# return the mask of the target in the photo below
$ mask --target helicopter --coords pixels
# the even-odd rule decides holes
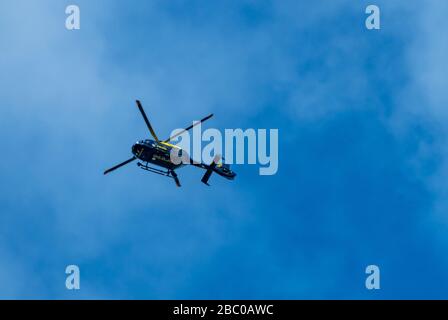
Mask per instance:
[[[136,160],[140,160],[136,165],[144,170],[167,177],[172,178],[177,186],[181,186],[179,178],[175,170],[187,165],[190,165],[207,170],[200,181],[209,186],[208,182],[213,172],[227,179],[233,180],[237,174],[231,170],[229,165],[220,160],[223,159],[219,154],[215,156],[211,164],[200,163],[193,161],[186,152],[177,146],[170,143],[172,139],[191,129],[195,126],[211,118],[213,113],[196,122],[165,140],[160,140],[157,136],[150,123],[140,101],[136,99],[136,103],[151,135],[154,139],[146,139],[138,141],[133,145],[131,149],[133,156],[129,159],[104,171],[105,175],[115,170]],[[170,156],[173,151],[182,156],[183,159],[189,159],[189,161],[182,161],[177,164],[172,161]]]

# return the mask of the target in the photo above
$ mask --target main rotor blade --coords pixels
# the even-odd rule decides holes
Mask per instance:
[[[151,134],[158,143],[159,140],[152,127],[148,119],[142,106],[140,101],[138,100],[136,100],[137,105],[141,113],[148,128]]]
[[[105,171],[104,170],[104,175],[105,175],[125,165],[137,159],[136,158],[135,156],[131,158],[111,168]]]
[[[162,142],[167,142],[171,140],[185,132],[191,129],[195,126],[203,122],[204,122],[209,119],[214,115],[212,114],[211,114],[194,123],[190,126],[180,131],[174,135],[167,139]]]

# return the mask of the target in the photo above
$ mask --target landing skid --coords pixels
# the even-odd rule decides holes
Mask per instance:
[[[137,164],[141,169],[154,173],[164,176],[168,177],[173,178],[177,186],[180,187],[181,185],[177,175],[174,170],[169,170],[165,171],[149,166],[148,163],[144,164],[143,164],[139,162]]]

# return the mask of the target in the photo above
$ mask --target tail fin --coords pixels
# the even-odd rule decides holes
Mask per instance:
[[[209,186],[208,181],[215,168],[217,164],[221,159],[221,155],[216,155],[213,160],[211,164],[208,167],[206,172],[202,178],[201,181],[205,184]]]

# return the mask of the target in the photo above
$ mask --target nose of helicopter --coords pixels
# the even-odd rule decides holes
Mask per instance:
[[[140,149],[141,149],[140,144],[141,143],[137,142],[132,146],[132,152],[136,157],[138,153]]]

